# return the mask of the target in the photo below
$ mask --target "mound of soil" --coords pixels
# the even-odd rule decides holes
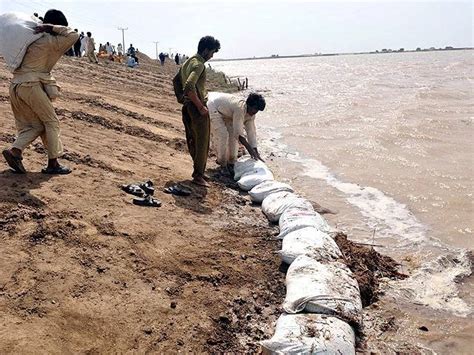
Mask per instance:
[[[408,277],[398,271],[399,264],[393,259],[388,256],[382,255],[372,248],[350,241],[344,233],[340,232],[335,235],[335,240],[343,254],[344,261],[353,273],[359,285],[363,307],[366,307],[377,301],[380,295],[379,284],[381,278],[388,278],[394,280]]]

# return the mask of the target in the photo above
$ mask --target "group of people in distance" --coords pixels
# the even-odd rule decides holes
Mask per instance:
[[[189,58],[183,63],[173,81],[179,83],[180,94],[176,96],[182,104],[182,120],[184,124],[188,149],[193,161],[192,181],[197,185],[208,186],[208,178],[205,173],[208,157],[212,128],[214,145],[217,152],[217,163],[225,170],[233,175],[233,167],[238,155],[239,143],[245,146],[252,158],[261,160],[257,147],[255,115],[265,109],[265,100],[260,94],[252,93],[244,100],[231,94],[217,93],[208,94],[206,87],[206,64],[220,48],[220,41],[210,36],[200,38],[197,54]],[[41,137],[48,154],[48,163],[41,173],[48,174],[70,174],[72,169],[59,163],[63,150],[60,135],[59,121],[51,102],[59,95],[58,85],[50,72],[63,54],[81,38],[78,32],[69,28],[67,19],[60,10],[48,10],[45,15],[42,23],[36,27],[35,33],[46,33],[28,47],[22,63],[14,72],[9,91],[11,104],[17,130],[17,136],[12,146],[2,152],[7,164],[17,173],[27,173],[23,163],[23,152],[36,138]]]

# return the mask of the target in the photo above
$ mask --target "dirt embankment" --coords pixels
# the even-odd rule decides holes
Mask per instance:
[[[172,93],[171,78],[177,68],[169,63],[162,67],[143,56],[139,69],[127,69],[122,65],[101,61],[100,65],[91,64],[85,59],[63,58],[54,71],[64,94],[55,104],[62,127],[62,137],[66,152],[64,159],[74,170],[73,174],[61,177],[44,176],[39,172],[46,159],[44,148],[38,140],[24,154],[28,175],[14,175],[4,164],[0,171],[0,311],[0,348],[3,353],[63,353],[78,352],[95,353],[137,351],[249,352],[258,350],[258,341],[271,336],[285,292],[284,277],[276,251],[281,247],[273,237],[275,227],[269,226],[260,209],[239,193],[231,180],[217,175],[208,191],[193,186],[191,197],[174,197],[160,192],[163,187],[173,182],[189,183],[191,161],[186,152],[179,107]],[[148,180],[154,181],[162,207],[155,209],[141,208],[132,204],[132,197],[120,191],[119,184]],[[0,144],[6,146],[13,141],[16,132],[8,98],[9,74],[0,62],[0,120],[2,128]]]
[[[279,261],[274,251],[278,247],[263,216],[233,189],[224,187],[232,182],[215,181],[207,191],[193,187],[191,197],[173,197],[160,192],[170,182],[186,181],[191,174],[191,162],[186,152],[179,106],[172,95],[171,78],[177,69],[173,64],[162,67],[143,57],[141,68],[132,70],[117,64],[101,61],[100,65],[89,64],[86,59],[63,58],[54,71],[64,95],[54,104],[61,121],[66,163],[74,169],[74,173],[64,177],[49,177],[38,173],[47,158],[40,140],[25,152],[25,165],[30,173],[24,176],[12,174],[4,164],[0,174],[0,241],[2,248],[0,259],[0,347],[3,353],[46,352],[50,353],[81,352],[93,353],[135,351],[244,351],[257,349],[257,341],[270,335],[284,291],[283,275],[278,270]],[[132,197],[119,190],[119,184],[152,179],[163,206],[157,209],[140,208],[132,204]],[[0,103],[1,145],[6,146],[14,140],[15,128],[8,97],[9,74],[1,64]]]

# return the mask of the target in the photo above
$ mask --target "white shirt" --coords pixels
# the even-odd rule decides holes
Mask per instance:
[[[255,115],[251,116],[247,113],[247,106],[244,100],[237,97],[231,94],[215,92],[210,92],[208,98],[207,104],[211,117],[218,112],[223,120],[231,120],[233,129],[234,137],[237,141],[239,136],[243,136],[244,127],[247,134],[247,140],[252,148],[256,148],[257,144],[255,120]]]
[[[87,36],[84,36],[81,40],[81,50],[85,50],[86,46],[87,38]]]

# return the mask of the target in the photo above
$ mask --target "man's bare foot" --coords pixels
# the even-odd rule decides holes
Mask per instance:
[[[210,186],[203,177],[202,175],[198,175],[200,176],[195,176],[192,181],[194,184],[205,187],[209,187]]]

